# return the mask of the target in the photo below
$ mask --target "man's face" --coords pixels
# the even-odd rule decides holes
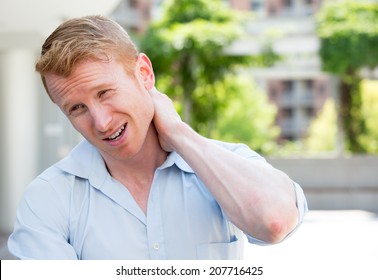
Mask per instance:
[[[149,69],[140,71],[139,59],[135,72],[135,77],[131,77],[126,73],[122,64],[113,60],[109,62],[95,61],[85,61],[76,66],[71,75],[66,78],[51,74],[45,76],[48,89],[52,99],[66,115],[74,127],[79,132],[105,156],[121,160],[131,158],[139,152],[143,145],[154,114],[154,107],[150,96],[144,85],[143,73]]]

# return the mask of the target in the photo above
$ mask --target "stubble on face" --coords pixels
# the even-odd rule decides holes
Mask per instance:
[[[76,130],[80,133],[90,142],[99,149],[104,156],[117,158],[119,159],[131,157],[139,152],[144,145],[154,114],[154,109],[152,101],[146,88],[144,88],[141,80],[136,71],[134,75],[129,75],[122,64],[111,61],[109,62],[90,62],[79,64],[75,69],[70,76],[66,78],[51,74],[46,75],[46,83],[53,101],[58,105],[67,116]],[[94,129],[93,118],[88,112],[78,117],[74,117],[70,116],[68,107],[76,102],[81,102],[87,106],[93,101],[87,97],[94,95],[93,99],[98,97],[89,90],[91,87],[101,89],[98,85],[98,81],[105,78],[102,76],[106,76],[105,81],[111,81],[104,84],[109,83],[111,88],[116,88],[116,93],[109,102],[111,108],[109,112],[112,116],[113,121],[107,130],[104,133]],[[108,145],[110,142],[103,139],[113,135],[125,125],[125,128],[120,132],[129,134],[124,143],[118,147],[113,145]]]

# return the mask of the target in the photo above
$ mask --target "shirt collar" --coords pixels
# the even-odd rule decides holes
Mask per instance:
[[[107,170],[104,160],[98,150],[91,144],[87,140],[83,140],[71,151],[67,157],[55,164],[56,167],[72,175],[89,180],[91,184],[97,188],[101,188],[107,177],[110,176]],[[194,173],[191,167],[186,163],[182,157],[175,152],[171,152],[168,156],[166,160],[158,169],[164,169],[175,165],[184,172],[190,173]]]
[[[185,172],[190,173],[194,173],[193,169],[189,166],[183,158],[175,152],[171,152],[168,156],[166,160],[158,169],[164,169],[172,166],[175,165],[180,169]]]
[[[108,172],[104,161],[101,155],[97,149],[91,144],[86,140],[82,140],[69,154],[69,155],[57,163],[55,166],[64,171],[77,177],[83,178],[89,180],[91,184],[97,188],[101,188],[106,178],[110,176]]]

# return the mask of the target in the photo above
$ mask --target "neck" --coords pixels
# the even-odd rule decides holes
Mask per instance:
[[[162,164],[166,160],[167,154],[161,147],[158,138],[157,132],[153,124],[151,124],[144,143],[139,153],[132,158],[124,159],[107,158],[103,155],[105,161],[110,174],[118,181],[126,187],[144,213],[147,214],[147,203],[150,190],[156,168]]]
[[[139,153],[132,158],[124,159],[108,159],[104,157],[109,173],[116,179],[129,188],[129,186],[142,186],[141,182],[147,183],[147,182],[151,183],[156,169],[158,167],[167,159],[167,153],[160,146],[157,132],[153,124],[151,124],[144,143]]]

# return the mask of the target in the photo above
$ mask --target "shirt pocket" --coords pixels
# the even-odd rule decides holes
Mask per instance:
[[[242,240],[235,239],[235,241],[223,243],[209,243],[197,245],[197,259],[202,260],[228,260],[243,259],[243,244]]]

